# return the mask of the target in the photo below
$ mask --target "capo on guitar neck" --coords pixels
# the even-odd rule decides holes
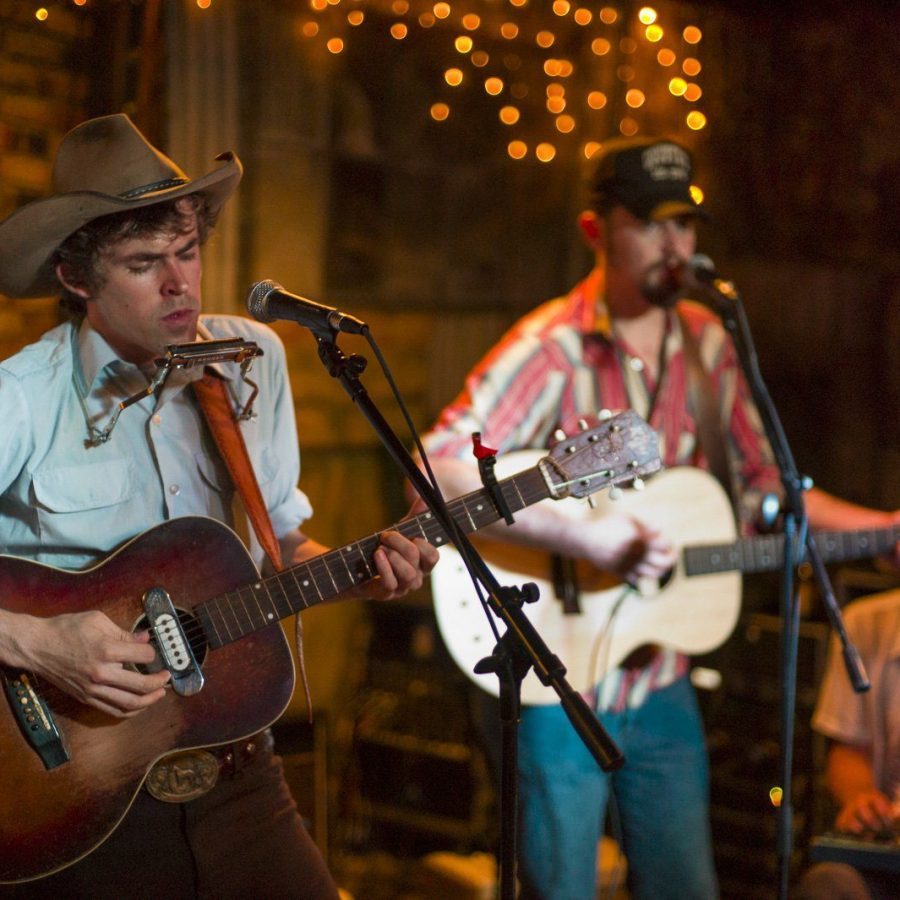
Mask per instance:
[[[473,454],[477,460],[482,483],[499,515],[504,519],[507,525],[512,525],[515,521],[499,485],[494,469],[496,464],[496,450],[485,446],[481,441],[481,433],[475,431],[472,435],[473,447]]]

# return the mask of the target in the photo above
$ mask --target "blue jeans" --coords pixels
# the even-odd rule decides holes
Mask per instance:
[[[701,720],[694,691],[686,677],[651,695],[640,708],[600,715],[601,722],[625,755],[625,765],[613,774],[604,773],[585,748],[559,705],[524,707],[519,737],[519,872],[523,900],[592,900],[596,895],[597,846],[602,833],[610,789],[621,824],[620,844],[629,864],[628,884],[632,900],[710,900],[719,896],[712,855],[708,808],[708,762]]]

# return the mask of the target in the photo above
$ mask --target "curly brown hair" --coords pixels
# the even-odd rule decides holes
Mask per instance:
[[[205,198],[199,194],[191,194],[185,197],[102,216],[87,223],[67,238],[53,254],[51,265],[64,264],[68,281],[93,293],[102,288],[104,281],[101,262],[104,255],[112,246],[124,240],[150,235],[182,235],[188,233],[196,221],[200,243],[205,243],[216,221]],[[86,313],[86,300],[61,284],[60,308],[66,317],[79,322]]]

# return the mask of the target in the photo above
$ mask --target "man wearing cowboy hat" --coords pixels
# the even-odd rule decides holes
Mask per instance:
[[[300,460],[283,346],[270,328],[237,316],[201,316],[201,247],[221,208],[241,179],[241,165],[233,153],[222,154],[213,172],[194,180],[148,143],[126,115],[112,115],[87,121],[63,137],[53,171],[54,195],[25,206],[0,223],[0,292],[19,299],[59,292],[71,319],[0,365],[0,416],[5,428],[0,450],[0,546],[3,552],[69,570],[97,566],[115,548],[154,525],[186,515],[204,515],[236,526],[231,509],[234,488],[189,385],[204,373],[190,368],[173,370],[160,388],[147,388],[168,345],[233,338],[250,340],[263,350],[252,371],[259,393],[253,418],[241,423],[241,433],[284,560],[296,564],[325,551],[299,529],[312,510],[297,485]],[[97,849],[57,873],[0,893],[76,897],[336,897],[336,889],[297,813],[266,735],[230,751],[231,775],[223,774],[209,793],[184,803],[168,803],[141,790],[121,824]],[[156,656],[145,632],[125,632],[99,610],[40,617],[0,609],[0,664],[31,672],[107,716],[136,717],[166,695],[169,671],[147,673]],[[390,599],[420,585],[438,557],[432,545],[387,531],[374,557],[377,576],[365,584],[365,595]],[[237,409],[245,408],[254,389],[226,364],[215,364]],[[264,553],[251,538],[251,555],[262,566]]]

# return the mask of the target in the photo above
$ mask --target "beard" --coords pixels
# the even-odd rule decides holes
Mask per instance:
[[[640,286],[640,291],[643,297],[652,305],[666,309],[671,308],[675,305],[681,294],[682,286],[679,271],[676,267],[661,263],[651,268],[647,273]],[[658,278],[652,277],[658,272]]]

